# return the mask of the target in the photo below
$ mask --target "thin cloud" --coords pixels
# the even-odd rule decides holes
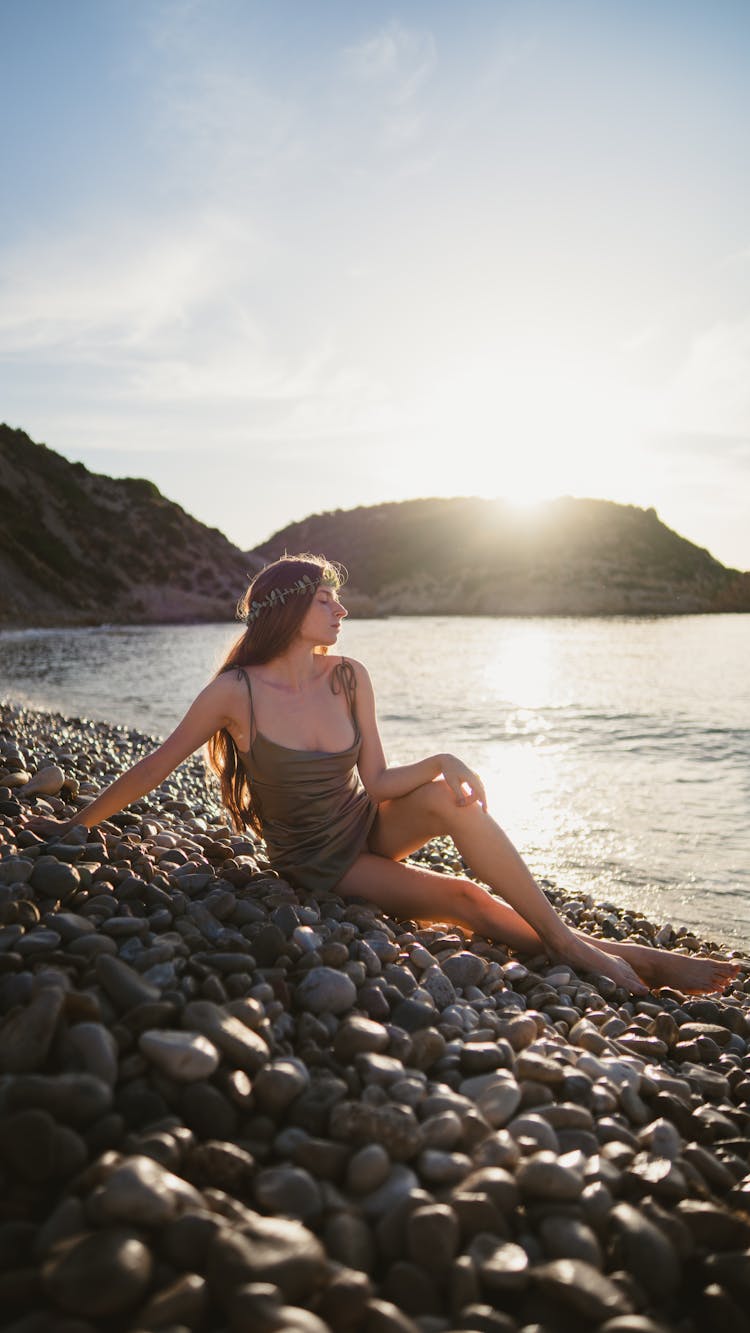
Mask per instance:
[[[370,37],[342,51],[342,66],[345,78],[376,99],[374,109],[381,148],[397,151],[414,148],[424,135],[427,121],[420,99],[435,69],[437,62],[437,45],[432,32],[408,29],[395,20]],[[360,96],[357,109],[361,112],[367,109],[367,101]]]
[[[172,218],[148,225],[123,224],[107,233],[83,231],[56,238],[42,232],[4,256],[3,300],[0,306],[0,350],[7,356],[22,356],[52,349],[65,355],[82,354],[107,361],[120,352],[142,350],[144,356],[184,341],[206,303],[221,296],[240,265],[246,278],[253,250],[248,233],[226,219],[205,216],[180,229]],[[259,268],[263,258],[259,255],[255,262]]]
[[[662,391],[657,409],[660,429],[676,433],[700,433],[729,438],[735,437],[746,438],[750,432],[750,316],[737,321],[720,321],[694,335],[685,358]]]
[[[394,20],[374,35],[358,44],[343,49],[344,69],[353,77],[369,84],[378,84],[391,105],[404,105],[415,98],[431,75],[436,65],[437,49],[433,33],[407,29]]]

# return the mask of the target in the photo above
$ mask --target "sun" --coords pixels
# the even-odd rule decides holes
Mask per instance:
[[[500,497],[525,510],[564,494],[619,499],[632,490],[637,438],[637,403],[629,399],[623,383],[616,384],[595,364],[565,362],[561,353],[557,359],[507,367],[480,365],[436,389],[430,472],[435,479],[440,475],[442,493]]]

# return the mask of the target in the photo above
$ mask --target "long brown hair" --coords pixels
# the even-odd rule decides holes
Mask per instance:
[[[285,652],[296,636],[318,588],[323,581],[336,592],[347,576],[342,567],[320,555],[305,554],[291,556],[287,555],[263,568],[253,579],[237,606],[238,616],[247,621],[247,628],[235,642],[216,674],[216,678],[231,670],[267,663]],[[229,813],[234,828],[240,830],[248,823],[260,834],[261,828],[252,800],[250,785],[236,745],[229,731],[223,728],[210,737],[207,746],[208,764],[219,778],[222,801]],[[328,648],[323,644],[319,651],[325,653]]]

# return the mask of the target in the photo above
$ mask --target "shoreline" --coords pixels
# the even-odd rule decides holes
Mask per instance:
[[[750,1231],[750,979],[744,970],[721,997],[687,998],[666,989],[635,1001],[604,978],[578,977],[565,965],[524,958],[454,927],[394,921],[367,904],[296,892],[270,871],[257,839],[227,829],[199,758],[188,759],[161,787],[81,840],[53,846],[18,828],[22,766],[47,792],[33,801],[51,813],[97,790],[152,745],[133,729],[0,704],[0,1160],[3,1189],[0,1287],[11,1330],[52,1333],[70,1316],[77,1331],[282,1329],[297,1333],[444,1333],[456,1329],[604,1330],[617,1315],[645,1333],[746,1325]],[[706,953],[713,945],[545,883],[558,910],[593,932]],[[427,864],[456,868],[450,847],[432,842],[422,853]]]
[[[437,602],[432,609],[359,609],[354,603],[346,608],[351,621],[385,621],[403,618],[428,619],[435,618],[458,619],[525,620],[541,619],[564,620],[644,620],[686,619],[691,617],[750,616],[750,608],[702,608],[681,609],[677,606],[666,608],[616,608],[592,610],[569,608],[561,610],[548,606],[537,609],[521,607],[497,611],[467,610],[463,608],[449,609]],[[218,626],[241,631],[241,622],[231,618],[208,616],[187,616],[147,620],[130,618],[107,621],[85,618],[78,620],[58,619],[42,624],[30,621],[0,621],[0,633],[31,634],[55,631],[91,631],[107,629],[140,629]]]

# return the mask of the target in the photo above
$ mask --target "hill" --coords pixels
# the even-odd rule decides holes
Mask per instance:
[[[145,479],[113,479],[90,471],[6,425],[0,425],[0,626],[33,626],[228,620],[252,570],[285,551],[322,551],[351,570],[346,604],[354,614],[662,614],[750,610],[750,575],[726,568],[706,551],[666,527],[653,511],[596,500],[560,499],[525,513],[503,502],[470,498],[414,500],[315,515],[283,529],[252,552],[243,553],[214,528],[205,527]]]
[[[216,529],[206,527],[163,496],[154,484],[144,479],[114,479],[90,472],[82,463],[72,463],[43,444],[34,443],[24,432],[0,424],[0,624],[7,626],[74,625],[102,623],[149,623],[227,619],[247,582],[248,559]]]
[[[252,552],[268,561],[286,551],[318,551],[346,565],[351,575],[348,602],[356,614],[672,614],[750,610],[750,576],[725,567],[705,550],[677,534],[660,521],[655,510],[597,500],[562,498],[525,512],[502,501],[469,498],[414,500],[319,514],[284,528]]]

